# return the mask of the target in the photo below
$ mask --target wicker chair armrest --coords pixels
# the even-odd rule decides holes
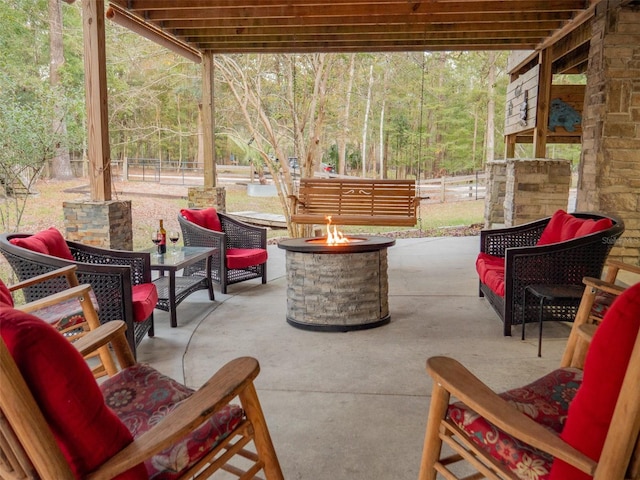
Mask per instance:
[[[150,254],[145,252],[135,252],[123,250],[106,249],[71,241],[66,241],[75,259],[79,262],[96,265],[101,264],[112,266],[126,266],[130,267],[131,281],[132,285],[136,285],[151,282]]]
[[[214,231],[200,226],[187,220],[183,217],[179,215],[178,220],[182,231],[184,246],[205,247],[210,247],[222,250],[226,243],[226,234],[223,232]]]
[[[504,257],[505,253],[508,248],[518,247],[535,246],[548,222],[550,218],[546,218],[513,227],[483,230],[480,233],[480,251],[495,256]]]
[[[227,248],[261,248],[266,249],[266,228],[247,224],[224,214],[218,213],[221,222],[223,231],[227,234]]]
[[[11,293],[43,282],[54,278],[65,277],[69,286],[73,287],[78,285],[77,274],[76,276],[77,266],[72,264],[43,274],[32,277],[26,280],[15,283],[7,287]]]

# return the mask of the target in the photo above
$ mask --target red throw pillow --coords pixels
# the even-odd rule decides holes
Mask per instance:
[[[541,236],[536,245],[544,245],[568,240],[604,230],[612,226],[613,222],[607,218],[598,220],[578,218],[561,210],[557,210],[554,214],[543,231]]]
[[[212,207],[208,208],[202,209],[182,209],[180,212],[183,217],[189,221],[201,227],[216,231],[222,231],[222,227],[216,209]]]
[[[0,333],[47,421],[61,449],[77,478],[83,478],[133,440],[131,433],[106,404],[99,388],[86,362],[73,346],[52,327],[38,318],[11,308],[0,307]],[[140,464],[116,478],[129,480],[148,478],[144,465]]]
[[[590,220],[583,223],[578,229],[575,235],[576,238],[605,230],[613,226],[612,220],[608,218],[604,218],[599,220]]]
[[[592,341],[585,361],[583,382],[569,408],[567,419],[561,436],[565,441],[596,461],[600,458],[603,446],[638,332],[640,327],[640,282],[626,290],[614,301],[597,330]],[[555,460],[548,480],[587,480],[593,477],[579,471],[560,460]]]
[[[12,244],[40,253],[54,256],[60,258],[73,261],[74,258],[62,234],[54,227],[50,227],[49,229],[43,230],[29,237],[11,239]]]

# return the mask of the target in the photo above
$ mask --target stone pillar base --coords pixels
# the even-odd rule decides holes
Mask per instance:
[[[571,177],[571,164],[569,160],[559,159],[507,159],[507,179],[504,204],[505,227],[515,226],[549,216],[559,209],[567,210]]]
[[[126,250],[133,250],[131,201],[82,202],[63,202],[64,219],[66,231],[65,235],[67,239],[103,248]]]
[[[497,160],[493,161],[488,161],[486,165],[486,189],[484,219],[484,228],[488,229],[504,226],[504,203],[507,179],[507,164],[505,160]]]
[[[202,208],[213,207],[222,213],[226,213],[226,191],[224,187],[188,187],[188,208]]]

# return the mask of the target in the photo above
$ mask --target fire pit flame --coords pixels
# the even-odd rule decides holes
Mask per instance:
[[[327,224],[327,234],[326,243],[329,245],[336,245],[341,244],[350,243],[350,239],[343,236],[342,232],[338,231],[335,225],[333,225],[333,231],[332,229],[331,220],[332,216],[326,216]]]

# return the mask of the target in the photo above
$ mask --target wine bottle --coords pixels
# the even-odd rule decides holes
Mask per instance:
[[[159,220],[159,230],[161,238],[160,242],[158,246],[158,254],[162,254],[166,253],[166,237],[167,235],[163,225],[163,219]]]

